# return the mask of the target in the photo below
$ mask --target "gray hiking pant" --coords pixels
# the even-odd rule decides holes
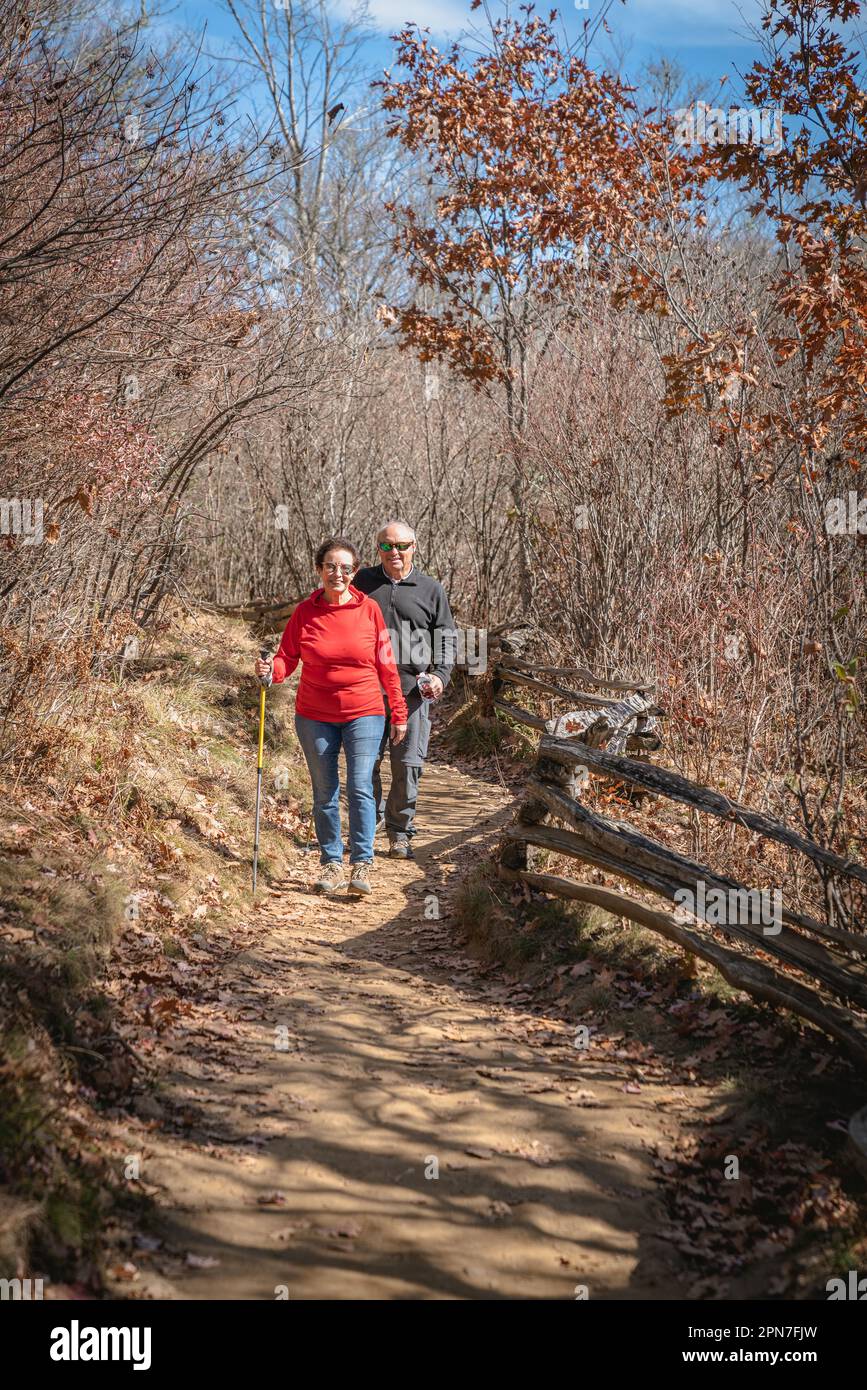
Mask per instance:
[[[376,802],[378,819],[384,818],[387,832],[390,836],[404,834],[411,838],[415,834],[414,821],[419,782],[428,750],[431,724],[428,702],[423,701],[412,690],[407,697],[408,711],[408,723],[406,738],[398,745],[391,743],[389,737],[390,724],[388,713],[383,739],[373,771],[373,791]],[[387,800],[384,796],[381,775],[381,765],[387,749],[389,753],[391,772],[391,785]]]

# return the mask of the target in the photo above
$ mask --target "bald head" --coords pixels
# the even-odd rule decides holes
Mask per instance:
[[[396,519],[387,522],[377,533],[377,544],[378,556],[385,572],[392,579],[399,580],[409,573],[412,568],[416,545],[416,536],[414,530],[404,520]],[[388,549],[383,549],[384,544]]]

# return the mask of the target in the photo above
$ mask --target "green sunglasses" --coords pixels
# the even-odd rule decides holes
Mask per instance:
[[[379,548],[385,552],[390,552],[395,549],[401,552],[405,552],[414,545],[415,541],[403,542],[390,542],[384,541],[379,543]]]

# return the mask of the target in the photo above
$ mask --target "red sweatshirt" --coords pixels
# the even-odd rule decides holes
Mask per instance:
[[[387,695],[393,723],[407,723],[407,710],[388,632],[379,604],[350,585],[351,599],[344,604],[328,604],[321,588],[299,603],[288,622],[273,662],[273,681],[280,684],[302,661],[302,675],[296,699],[296,712],[304,717],[325,722],[340,723],[364,716],[384,714],[383,687]]]

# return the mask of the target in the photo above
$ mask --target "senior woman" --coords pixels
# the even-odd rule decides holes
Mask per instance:
[[[286,627],[278,651],[271,661],[256,660],[256,675],[281,683],[302,663],[302,672],[296,698],[295,728],[312,780],[314,825],[320,850],[321,871],[315,887],[329,893],[344,885],[343,846],[339,801],[338,757],[342,745],[346,756],[349,817],[350,878],[347,891],[360,895],[371,893],[370,871],[376,822],[376,803],[373,791],[373,770],[385,729],[384,687],[391,713],[391,740],[398,744],[406,734],[407,710],[388,632],[379,606],[349,582],[361,563],[357,549],[340,535],[322,542],[314,559],[322,586],[297,605]]]

